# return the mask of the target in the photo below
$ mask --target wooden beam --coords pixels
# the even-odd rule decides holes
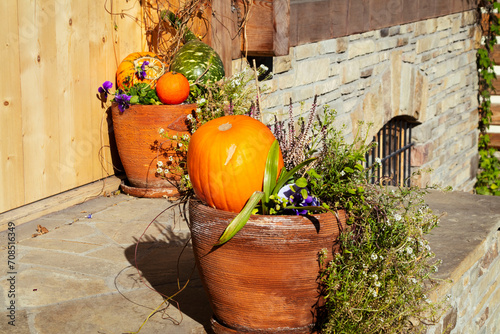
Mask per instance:
[[[289,51],[290,41],[290,29],[289,25],[290,21],[290,0],[256,0],[250,1],[245,7],[242,0],[238,0],[238,8],[241,17],[245,15],[245,9],[248,13],[247,20],[241,35],[241,50],[243,55],[256,56],[274,56],[287,55]]]
[[[500,125],[500,104],[492,104],[491,107],[492,114],[492,118],[491,125]]]
[[[211,47],[218,53],[222,60],[224,65],[226,76],[230,76],[232,71],[232,61],[233,55],[232,44],[232,37],[236,36],[235,23],[234,14],[233,14],[231,1],[223,0],[213,0],[211,8]]]
[[[290,6],[290,0],[274,0],[273,3],[273,56],[279,56],[288,55],[290,46],[289,39]]]

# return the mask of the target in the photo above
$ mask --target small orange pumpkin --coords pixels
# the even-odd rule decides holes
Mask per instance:
[[[179,104],[183,102],[188,98],[190,91],[190,85],[187,78],[183,74],[174,72],[167,72],[158,79],[156,86],[156,91],[158,97],[162,103],[170,105]]]
[[[188,150],[187,165],[190,180],[197,197],[212,207],[230,212],[240,212],[251,195],[256,191],[262,191],[265,166],[268,152],[275,138],[267,126],[259,121],[248,116],[240,115],[232,115],[214,119],[201,126],[191,137]],[[284,166],[282,156],[280,151],[279,171]]]
[[[117,88],[124,90],[124,89],[132,87],[134,84],[142,82],[149,83],[152,88],[155,88],[156,82],[166,71],[166,66],[156,54],[151,52],[135,52],[128,55],[119,65],[116,74],[116,78]],[[149,62],[144,67],[144,77],[141,77],[138,72],[145,61]]]

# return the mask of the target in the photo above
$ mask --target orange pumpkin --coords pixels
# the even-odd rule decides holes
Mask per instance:
[[[234,115],[217,118],[202,125],[191,137],[188,150],[187,165],[190,180],[197,197],[212,207],[230,212],[240,212],[251,195],[256,191],[262,191],[265,166],[268,152],[275,138],[267,126],[259,121],[248,116],[240,115]],[[283,166],[283,159],[280,151],[279,171]]]
[[[156,91],[158,97],[162,103],[170,105],[179,104],[183,102],[188,98],[190,91],[190,85],[187,78],[183,74],[174,72],[167,72],[158,79],[156,87]]]
[[[135,52],[128,55],[119,65],[116,74],[116,79],[117,87],[123,90],[132,87],[134,84],[142,82],[149,83],[153,89],[155,88],[156,82],[166,71],[166,66],[157,55],[151,52]],[[148,64],[144,66],[144,78],[139,75],[138,71],[143,72],[141,67],[146,60]]]

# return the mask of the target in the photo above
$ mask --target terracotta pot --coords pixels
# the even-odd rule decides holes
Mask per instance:
[[[265,216],[253,215],[243,229],[238,232],[231,240],[221,246],[214,247],[226,227],[237,214],[211,208],[196,200],[191,200],[189,206],[190,225],[193,248],[198,269],[213,311],[212,326],[215,333],[311,333],[317,320],[319,308],[324,305],[320,283],[318,279],[319,271],[318,253],[323,249],[328,249],[328,261],[332,259],[333,253],[339,251],[338,236],[340,230],[346,227],[345,212],[340,212],[338,220],[334,214],[328,213],[309,216]]]
[[[158,159],[166,164],[169,155],[177,156],[171,145],[175,144],[160,135],[158,130],[162,128],[171,135],[179,135],[190,134],[187,128],[186,117],[197,108],[197,104],[163,105],[132,105],[121,114],[116,104],[111,107],[114,134],[118,151],[129,185],[122,184],[122,190],[135,196],[144,197],[160,197],[165,194],[177,194],[175,185],[179,178],[173,175],[167,180],[156,175]],[[174,168],[173,164],[168,161],[170,170]]]

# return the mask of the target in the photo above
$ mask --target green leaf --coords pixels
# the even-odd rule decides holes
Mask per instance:
[[[287,180],[291,178],[296,172],[305,166],[311,163],[318,158],[310,158],[305,160],[301,163],[294,167],[292,170],[288,171],[287,172],[284,168],[284,172],[281,173],[279,178],[273,191],[272,194],[277,194],[278,191],[283,187]]]
[[[345,167],[344,170],[346,173],[352,173],[355,171],[353,169],[349,167]]]
[[[304,177],[302,177],[298,179],[295,182],[295,183],[298,187],[303,188],[307,187],[308,182],[307,181]]]
[[[269,202],[269,197],[276,184],[276,180],[278,175],[279,153],[279,144],[276,139],[272,144],[268,152],[264,174],[263,187],[264,195],[262,208],[264,215],[268,213],[267,203]]]
[[[311,178],[315,178],[318,179],[322,177],[316,172],[317,171],[313,168],[311,169],[307,172],[309,176],[313,177]]]
[[[244,207],[240,212],[231,222],[226,228],[224,232],[215,246],[221,245],[228,241],[240,230],[244,227],[251,215],[254,209],[264,196],[264,192],[255,191],[249,199]]]
[[[135,96],[132,96],[130,100],[130,104],[137,104],[139,101],[139,97],[137,95],[133,95]]]

